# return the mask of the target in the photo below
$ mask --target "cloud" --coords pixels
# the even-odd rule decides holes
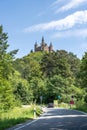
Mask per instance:
[[[45,23],[34,25],[24,29],[24,32],[35,32],[39,31],[54,30],[64,30],[69,29],[75,26],[76,25],[78,25],[87,24],[87,10],[83,11],[78,11],[74,13],[73,14],[68,16],[63,19],[55,21],[50,21],[52,22]]]
[[[53,35],[53,38],[62,38],[65,37],[63,38],[72,37],[79,37],[83,38],[81,37],[86,38],[87,36],[87,28],[85,29],[76,29],[64,31],[60,31]],[[87,42],[86,45],[87,47]]]
[[[51,4],[51,7],[58,5],[61,1],[62,0],[57,0]]]
[[[63,6],[62,6],[58,9],[57,9],[55,13],[57,13],[67,11],[71,9],[75,8],[83,4],[87,3],[87,0],[70,0],[70,1]],[[51,5],[56,6],[59,4],[60,0],[57,0]],[[63,2],[65,0],[61,1]],[[66,0],[66,2],[67,2],[67,1]]]

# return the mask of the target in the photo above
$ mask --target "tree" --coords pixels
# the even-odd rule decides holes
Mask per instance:
[[[87,104],[87,93],[84,98],[84,100]]]
[[[5,33],[3,32],[3,28],[4,27],[0,26],[0,109],[7,109],[11,107],[12,106],[14,105],[11,105],[15,103],[14,102],[13,98],[14,98],[13,94],[13,90],[11,86],[10,79],[11,74],[12,76],[13,71],[12,64],[14,56],[17,52],[19,50],[10,51],[12,52],[7,52],[7,50],[9,46],[7,39],[8,39],[7,33]]]
[[[7,50],[9,46],[7,39],[8,39],[7,33],[5,33],[3,32],[3,28],[4,27],[0,26],[0,77],[4,78],[5,80],[5,78],[8,79],[10,74],[11,74],[12,70],[12,63],[14,56],[17,52],[19,50],[14,50],[10,52],[7,53]]]
[[[15,100],[13,99],[15,99],[13,93],[13,88],[11,86],[10,82],[8,82],[8,81],[4,79],[0,79],[0,110],[6,110],[15,106],[14,105]]]
[[[32,90],[31,90],[29,85],[27,81],[25,80],[21,80],[21,82],[20,80],[16,86],[15,90],[14,91],[15,99],[18,100],[20,100],[18,101],[22,103],[20,104],[26,104],[24,105],[29,104],[30,104],[33,99],[33,97],[32,99],[33,95]]]
[[[85,52],[85,54],[82,59],[80,70],[80,74],[81,82],[81,86],[87,90],[87,52]]]
[[[55,75],[60,75],[66,78],[70,76],[71,76],[70,67],[69,63],[68,62],[67,58],[64,52],[66,51],[57,51],[59,52],[47,53],[49,54],[46,53],[43,57],[41,61],[41,68],[44,75],[44,76],[49,77],[51,77]]]
[[[67,99],[67,97],[72,93],[70,92],[71,86],[73,84],[70,84],[69,79],[65,78],[60,75],[55,75],[49,79],[47,83],[47,90],[45,91],[47,91],[45,95],[46,99],[45,98],[46,102],[53,102],[53,100],[57,100],[59,95],[61,97],[61,101],[66,102],[67,102],[68,97]]]

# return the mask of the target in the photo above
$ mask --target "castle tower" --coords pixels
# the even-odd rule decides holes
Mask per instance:
[[[49,52],[52,52],[53,50],[53,46],[51,41],[49,48]]]
[[[45,43],[44,42],[44,37],[42,37],[41,47],[42,45],[44,48]]]
[[[37,42],[35,42],[34,49],[36,52],[38,47],[38,46]]]
[[[44,37],[42,37],[42,43],[44,43]]]

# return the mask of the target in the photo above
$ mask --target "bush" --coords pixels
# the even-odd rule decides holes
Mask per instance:
[[[81,101],[78,101],[76,105],[76,109],[84,112],[87,112],[87,103],[83,102],[85,101],[79,100]]]
[[[32,120],[33,118],[33,107],[24,108],[22,107],[17,107],[13,109],[5,112],[2,112],[1,110],[0,115],[0,130],[4,130],[5,129],[13,126],[20,123],[24,122],[28,120]]]
[[[87,93],[84,98],[84,100],[87,104]]]

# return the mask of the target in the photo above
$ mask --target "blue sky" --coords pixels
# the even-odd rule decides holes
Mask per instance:
[[[0,0],[0,25],[3,25],[4,32],[7,32],[9,37],[8,40],[9,46],[10,44],[9,50],[19,49],[19,53],[15,57],[20,58],[28,54],[29,54],[30,50],[34,49],[34,45],[37,40],[37,44],[41,43],[42,36],[44,36],[45,42],[49,45],[51,41],[54,47],[54,50],[61,50],[61,49],[65,50],[69,52],[73,52],[77,57],[82,58],[82,57],[87,50],[87,0]]]

